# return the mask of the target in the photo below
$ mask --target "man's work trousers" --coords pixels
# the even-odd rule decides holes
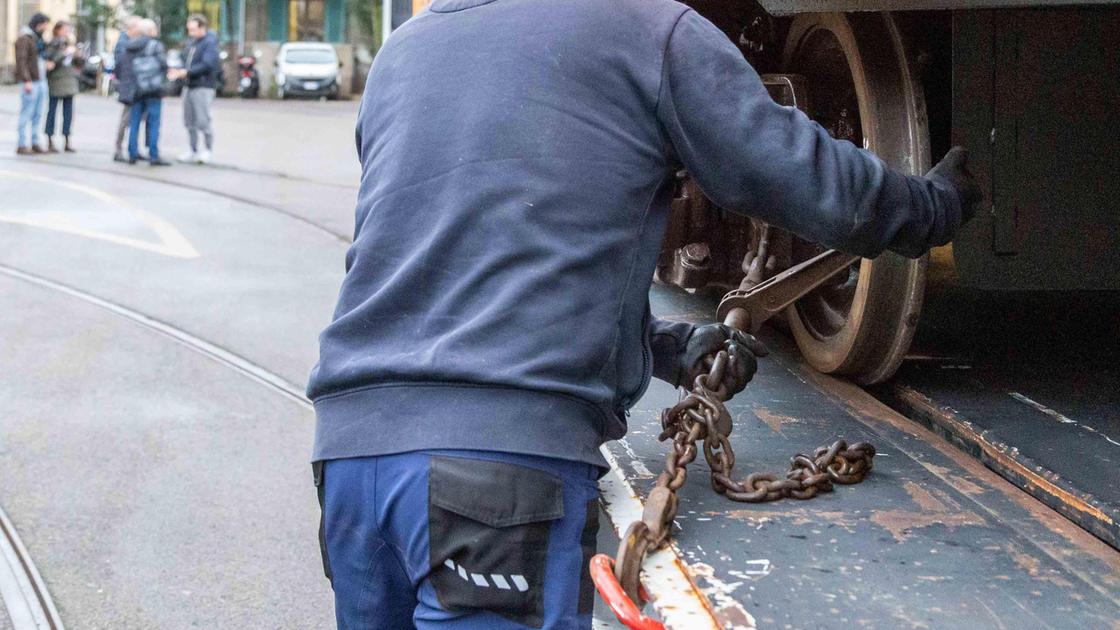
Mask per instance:
[[[194,87],[186,89],[183,93],[183,107],[184,123],[188,133],[191,149],[194,153],[198,151],[198,135],[203,135],[206,150],[212,150],[213,140],[211,105],[215,97],[215,88]]]
[[[130,160],[138,160],[139,152],[139,134],[141,120],[146,119],[146,125],[147,143],[149,151],[148,157],[153,162],[159,159],[158,146],[162,100],[158,97],[144,97],[136,100],[131,109],[130,128],[128,147]]]
[[[39,127],[47,91],[47,85],[45,81],[32,82],[32,88],[30,93],[23,91],[23,83],[19,83],[20,101],[20,107],[18,117],[18,147],[28,147],[40,144],[40,136]]]
[[[71,134],[74,96],[65,96],[63,97],[49,97],[49,102],[45,132],[48,138],[53,137],[55,129],[57,107],[60,102],[62,106],[62,135],[68,138]]]
[[[587,464],[534,456],[472,451],[425,451],[385,456],[332,460],[316,467],[323,512],[321,533],[334,589],[338,628],[348,630],[520,630],[530,628],[590,630],[594,593],[587,566],[595,547],[598,522],[596,468]]]

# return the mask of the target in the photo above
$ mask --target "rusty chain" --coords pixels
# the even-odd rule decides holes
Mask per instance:
[[[697,376],[690,391],[674,406],[663,411],[661,421],[663,430],[658,441],[671,440],[664,467],[646,500],[641,520],[632,523],[622,538],[614,567],[615,575],[626,594],[635,602],[643,602],[639,578],[641,565],[647,553],[667,544],[677,512],[678,492],[687,477],[686,467],[698,456],[697,441],[702,442],[703,453],[711,471],[711,485],[714,491],[734,501],[758,503],[786,498],[809,499],[822,492],[831,492],[834,484],[855,484],[863,480],[872,470],[875,448],[867,442],[848,444],[842,439],[816,450],[812,458],[800,453],[791,458],[791,466],[783,479],[772,473],[750,473],[741,483],[731,477],[735,462],[735,455],[728,438],[732,429],[732,419],[724,404],[730,397],[724,378],[729,359],[728,350],[722,349],[707,360],[710,364],[708,373]]]

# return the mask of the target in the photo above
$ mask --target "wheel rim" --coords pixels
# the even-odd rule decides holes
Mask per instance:
[[[790,62],[805,78],[809,91],[810,115],[835,138],[847,140],[858,146],[863,146],[863,130],[855,81],[842,45],[833,31],[826,28],[818,28],[809,32],[795,52]],[[858,284],[860,262],[852,266],[847,275],[842,274],[796,303],[795,307],[806,329],[817,339],[826,340],[841,335],[850,315]],[[794,237],[791,257],[794,264],[809,259],[825,250],[822,246]]]
[[[890,14],[819,14],[798,16],[791,27],[784,61],[787,71],[803,75],[809,88],[809,114],[833,135],[878,153],[887,163],[906,172],[921,173],[928,167],[928,142],[922,98],[909,75],[902,40]],[[879,382],[891,376],[907,351],[921,304],[924,281],[924,260],[909,261],[891,253],[872,260],[863,260],[829,284],[803,298],[787,311],[790,328],[807,361],[819,371],[846,374],[863,383]],[[790,256],[795,263],[822,251],[821,246],[796,239]]]

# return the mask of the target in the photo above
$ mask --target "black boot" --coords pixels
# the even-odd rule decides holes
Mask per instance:
[[[68,153],[74,153],[77,151],[73,147],[70,140],[70,136],[64,136],[64,151]]]
[[[48,138],[47,153],[58,153],[59,151],[55,147],[53,143],[53,136]]]

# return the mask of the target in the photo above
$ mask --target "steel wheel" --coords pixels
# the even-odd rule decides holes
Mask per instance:
[[[796,17],[791,27],[784,55],[785,70],[806,76],[811,115],[833,134],[872,150],[892,166],[916,175],[929,169],[929,144],[924,100],[920,85],[911,75],[902,36],[889,13],[811,14]],[[921,307],[925,282],[926,257],[914,261],[888,252],[873,260],[865,259],[831,284],[808,295],[786,311],[790,329],[807,362],[822,372],[848,375],[860,383],[871,384],[885,380],[894,374],[909,346]],[[819,246],[794,239],[793,256],[795,264],[821,251]]]

